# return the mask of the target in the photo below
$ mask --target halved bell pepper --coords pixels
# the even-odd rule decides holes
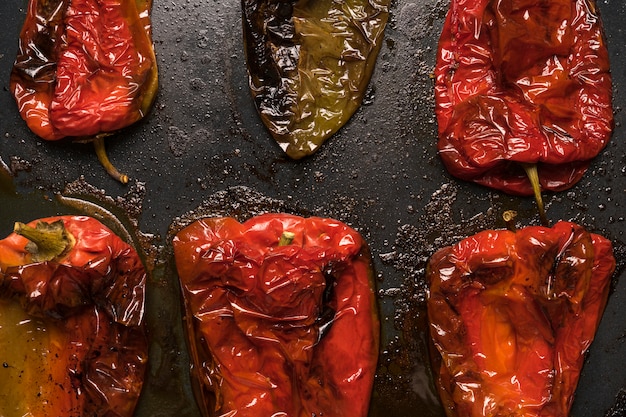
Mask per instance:
[[[0,416],[77,417],[93,416],[128,417],[132,416],[142,388],[147,361],[148,347],[143,320],[146,273],[136,252],[98,221],[90,217],[62,216],[37,220],[27,225],[17,222],[14,233],[0,241],[0,355],[2,363],[0,370]]]
[[[263,122],[279,145],[291,158],[298,159],[316,152],[323,143],[347,122],[361,104],[376,63],[389,13],[390,0],[318,0],[314,1],[298,0],[281,1],[259,0],[242,0],[244,42],[251,92]]]
[[[123,182],[129,180],[112,167],[104,151],[104,137],[141,119],[149,110],[156,95],[158,83],[157,64],[151,37],[151,24],[150,15],[152,0],[30,0],[26,18],[21,31],[17,57],[11,74],[10,89],[15,98],[21,115],[33,133],[46,140],[58,140],[67,136],[77,141],[94,141],[99,158],[109,173]]]
[[[569,222],[559,222],[551,228],[536,226],[515,230],[492,230],[481,232],[434,254],[428,262],[427,274],[430,290],[427,306],[437,374],[436,380],[442,402],[449,417],[540,417],[565,417],[569,414],[585,355],[593,340],[606,303],[615,262],[610,241]]]
[[[204,416],[224,415],[235,416],[367,416],[378,355],[379,331],[371,262],[366,244],[357,232],[338,221],[313,217],[307,218],[284,214],[265,214],[241,223],[232,218],[212,218],[196,221],[178,233],[173,241],[175,258],[184,300],[190,352],[193,360],[192,373],[198,402]]]

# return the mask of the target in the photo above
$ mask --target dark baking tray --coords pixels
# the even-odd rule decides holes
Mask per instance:
[[[179,292],[173,270],[168,232],[195,214],[231,213],[243,216],[266,210],[282,210],[337,218],[357,228],[370,243],[376,268],[383,330],[380,364],[376,380],[371,416],[442,416],[428,368],[423,307],[424,291],[423,270],[427,257],[438,248],[488,227],[503,227],[499,214],[510,207],[519,211],[521,224],[537,224],[532,200],[512,197],[450,178],[435,153],[436,127],[431,77],[438,36],[448,6],[446,0],[394,0],[385,39],[365,101],[352,120],[311,157],[296,162],[286,158],[261,124],[248,91],[242,43],[239,2],[220,0],[155,0],[153,15],[154,38],[160,69],[160,90],[153,110],[145,120],[108,139],[108,153],[115,164],[132,177],[129,186],[120,185],[103,173],[89,145],[43,142],[27,131],[7,87],[27,0],[0,1],[0,20],[4,25],[0,41],[0,161],[12,176],[0,179],[0,237],[9,233],[14,221],[81,210],[57,202],[57,193],[95,200],[123,219],[130,212],[129,230],[148,248],[154,267],[148,298],[148,323],[152,340],[150,370],[136,416],[199,416],[188,381],[187,358],[180,317]],[[615,94],[616,128],[611,142],[594,162],[582,181],[568,192],[545,195],[550,220],[573,220],[613,240],[619,264],[609,303],[595,341],[586,361],[571,415],[575,417],[622,416],[626,392],[626,280],[623,273],[626,191],[626,147],[622,108],[626,103],[626,60],[624,56],[626,5],[616,0],[599,1],[610,51]]]

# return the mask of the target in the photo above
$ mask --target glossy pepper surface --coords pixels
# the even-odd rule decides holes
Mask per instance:
[[[97,138],[96,144],[99,157],[107,169],[109,164],[104,154],[102,138],[143,118],[153,103],[158,88],[158,71],[151,35],[151,22],[150,15],[152,0],[30,0],[25,21],[21,31],[17,55],[10,78],[10,89],[17,103],[20,114],[32,132],[46,140],[57,140],[68,137],[74,140],[88,141]],[[112,175],[116,177],[121,175],[114,171]]]
[[[438,149],[445,166],[453,176],[514,194],[533,195],[533,189],[524,169],[529,165],[536,165],[542,189],[556,191],[567,189],[581,178],[591,161],[607,144],[613,128],[612,91],[608,53],[595,0],[452,0],[440,38],[435,74],[435,97],[439,134]]]
[[[315,152],[321,144],[347,122],[361,104],[380,49],[389,12],[390,0],[320,0],[316,1],[296,0],[281,1],[261,0],[242,0],[244,41],[251,91],[262,120],[280,146],[291,158],[298,159]]]
[[[21,115],[34,133],[46,140],[53,140],[65,137],[85,137],[120,129],[140,119],[147,112],[156,91],[156,62],[152,45],[149,14],[152,0],[30,0],[26,19],[21,32],[18,54],[11,76],[11,89],[17,101]]]
[[[212,218],[197,221],[178,233],[173,242],[176,263],[184,297],[196,392],[204,416],[307,416],[318,415],[362,417],[367,415],[378,354],[379,326],[373,287],[371,262],[365,242],[356,231],[337,221],[319,218],[306,218],[283,214],[265,214],[241,223],[232,218]]]
[[[605,306],[615,265],[611,242],[570,222],[559,222],[551,228],[538,226],[527,227],[516,231],[502,230],[484,231],[437,252],[430,258],[427,270],[430,292],[427,304],[431,335],[436,351],[433,363],[440,363],[436,380],[444,407],[449,417],[558,417],[568,417],[585,355],[591,344]]]
[[[41,219],[28,225],[16,224],[16,232],[0,241],[0,349],[3,365],[0,369],[0,414],[4,416],[64,417],[104,416],[111,417],[132,417],[144,380],[148,349],[143,320],[146,273],[137,253],[96,219],[79,216],[63,216]]]

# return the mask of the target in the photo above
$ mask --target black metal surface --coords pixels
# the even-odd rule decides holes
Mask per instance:
[[[447,8],[447,0],[397,0],[393,4],[385,39],[365,102],[349,123],[313,156],[296,162],[287,159],[261,124],[248,91],[241,35],[240,2],[220,0],[155,0],[153,12],[154,39],[160,68],[160,91],[152,113],[144,121],[109,139],[107,148],[112,162],[131,177],[131,185],[121,186],[104,173],[89,145],[43,142],[28,131],[7,88],[27,0],[0,1],[0,20],[4,25],[0,41],[0,157],[13,173],[14,190],[8,185],[0,186],[0,237],[9,233],[14,222],[73,210],[43,199],[65,189],[67,184],[89,184],[100,194],[126,203],[122,207],[132,212],[143,238],[158,246],[153,255],[157,262],[149,296],[148,317],[152,340],[150,373],[137,416],[198,416],[186,374],[186,355],[167,233],[176,218],[197,208],[204,202],[245,205],[256,198],[245,191],[214,195],[240,185],[280,202],[275,207],[289,207],[343,220],[361,232],[371,246],[378,275],[383,334],[380,365],[375,388],[371,416],[441,416],[429,379],[421,304],[423,296],[422,268],[428,255],[441,246],[488,227],[503,227],[498,218],[503,209],[517,208],[522,224],[538,223],[532,200],[512,197],[450,178],[435,154],[436,130],[431,79],[438,36]],[[626,59],[623,54],[626,5],[620,0],[601,0],[598,5],[601,10],[610,51],[615,95],[616,127],[611,143],[594,162],[582,181],[569,192],[545,195],[550,220],[574,220],[614,241],[619,265],[624,266],[626,183],[626,147],[622,108],[626,103]],[[605,416],[626,386],[626,280],[621,267],[595,342],[585,365],[572,413],[574,417]]]

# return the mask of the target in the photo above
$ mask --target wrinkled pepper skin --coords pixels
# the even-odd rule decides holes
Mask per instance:
[[[56,140],[67,137],[82,140],[100,134],[114,132],[139,120],[147,113],[156,95],[158,80],[156,61],[151,36],[150,12],[153,0],[30,0],[25,21],[21,32],[17,57],[11,74],[10,89],[15,98],[21,115],[32,132],[46,140]]]
[[[435,95],[439,137],[438,150],[446,168],[453,176],[517,195],[533,195],[533,190],[523,168],[524,164],[536,164],[542,190],[563,191],[580,180],[592,159],[603,149],[609,140],[613,129],[612,89],[608,55],[600,18],[594,0],[451,0],[450,8],[440,37],[435,74]]]
[[[261,119],[281,148],[294,160],[315,153],[324,142],[347,122],[361,104],[374,68],[388,18],[390,0],[319,0],[315,1],[299,0],[276,1],[270,0],[242,0],[244,42],[251,92]]]
[[[148,347],[143,321],[146,275],[144,268],[136,252],[96,219],[79,216],[63,216],[43,219],[30,223],[33,227],[39,222],[53,224],[60,221],[75,241],[72,247],[53,260],[36,262],[27,248],[28,240],[14,233],[0,241],[0,326],[3,367],[0,371],[0,410],[4,416],[61,417],[83,417],[87,416],[132,417],[143,384],[147,361]],[[17,314],[25,316],[10,329],[5,317]],[[14,303],[21,312],[15,314]]]
[[[427,304],[431,336],[436,348],[433,363],[441,363],[436,380],[443,404],[449,417],[568,417],[584,358],[592,342],[606,303],[615,262],[611,243],[601,236],[589,233],[577,224],[560,222],[551,228],[532,226],[514,232],[507,230],[485,231],[435,253],[429,261],[427,272],[430,292]]]
[[[330,219],[306,218],[283,214],[265,214],[241,223],[232,218],[212,218],[197,221],[178,233],[173,241],[175,258],[184,298],[197,398],[204,416],[223,416],[252,417],[277,415],[294,417],[327,416],[367,417],[379,346],[379,324],[372,281],[373,277],[370,257],[365,243],[358,233],[344,224]],[[293,233],[293,240],[289,244],[278,245],[284,231]]]

